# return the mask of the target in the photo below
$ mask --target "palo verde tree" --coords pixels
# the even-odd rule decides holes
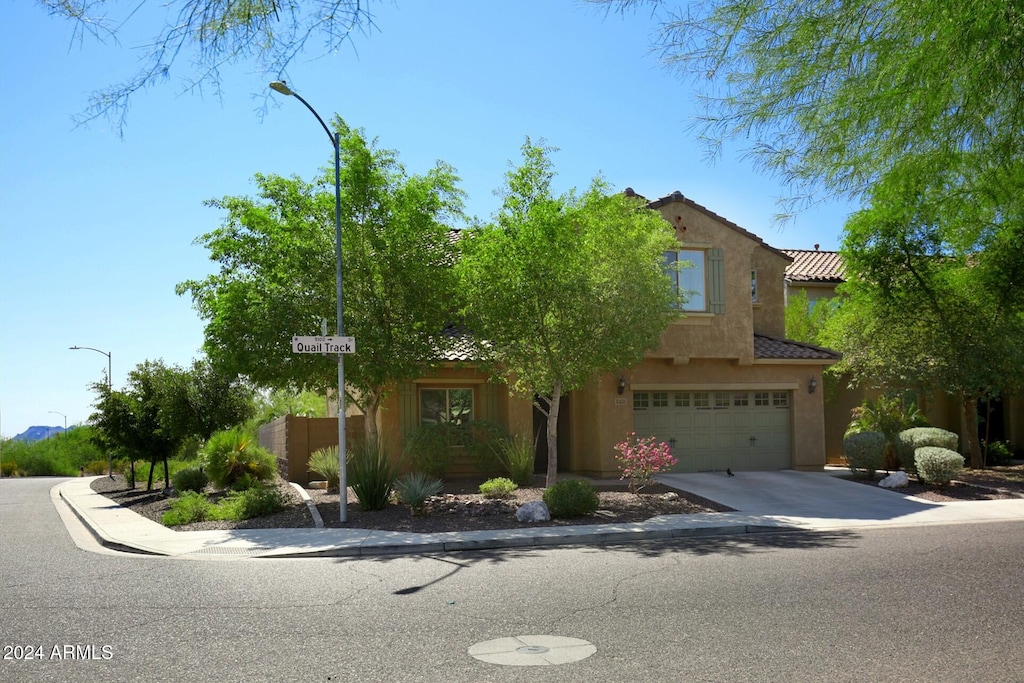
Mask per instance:
[[[750,141],[748,152],[758,166],[788,182],[794,187],[794,200],[806,199],[816,193],[860,199],[865,191],[908,156],[954,151],[963,155],[942,160],[957,167],[934,167],[935,175],[952,171],[964,194],[980,194],[1001,181],[993,171],[1005,161],[1024,156],[1024,6],[1003,0],[839,0],[702,0],[677,10],[661,0],[590,0],[617,10],[651,6],[662,20],[659,44],[666,64],[691,80],[703,109],[695,125],[711,156],[718,154],[725,139]]]
[[[870,208],[855,214],[848,223],[842,250],[848,281],[841,289],[842,301],[827,330],[830,344],[845,354],[838,367],[866,384],[938,389],[959,398],[967,434],[972,467],[984,466],[976,425],[978,400],[1024,388],[1024,263],[1024,174],[1005,184],[1005,193],[967,196],[951,190],[956,180],[932,184],[914,174],[919,168],[908,160],[870,191]],[[924,174],[931,175],[932,160],[923,160]]]
[[[286,76],[288,67],[296,57],[304,52],[311,40],[325,53],[333,52],[350,40],[353,30],[369,31],[375,26],[369,8],[371,0],[280,1],[276,0],[182,0],[172,3],[118,3],[105,0],[37,0],[50,13],[73,22],[76,41],[88,39],[120,46],[127,33],[149,34],[143,49],[139,50],[139,69],[124,81],[112,84],[92,93],[87,108],[78,118],[84,122],[102,116],[116,122],[123,132],[131,98],[139,91],[159,84],[175,75],[175,63],[185,59],[191,69],[179,81],[185,91],[220,90],[220,69],[234,64],[251,64],[264,84],[270,75],[277,80]]]
[[[252,392],[235,377],[216,372],[208,363],[197,361],[190,370],[167,366],[161,361],[146,361],[136,366],[129,374],[126,389],[114,392],[105,382],[97,382],[92,386],[98,397],[90,422],[99,432],[98,439],[104,447],[128,456],[133,464],[137,458],[148,458],[151,464],[147,488],[151,490],[157,462],[164,462],[164,482],[169,482],[168,458],[174,455],[188,437],[208,438],[215,431],[244,421],[252,412]]]
[[[446,339],[440,333],[458,311],[449,223],[462,213],[462,194],[453,168],[440,162],[425,175],[408,176],[393,150],[384,150],[336,117],[333,124],[340,133],[341,163],[344,331],[356,339],[356,352],[345,357],[346,391],[365,414],[368,444],[377,444],[377,413],[382,402],[399,381],[420,375],[437,357]],[[321,320],[334,320],[336,312],[333,172],[310,184],[298,178],[256,175],[259,197],[226,197],[208,204],[228,213],[221,227],[196,239],[220,266],[220,271],[202,280],[179,283],[178,294],[189,293],[201,317],[205,320],[205,352],[222,368],[245,376],[260,387],[325,392],[336,385],[337,368],[335,359],[291,352],[291,336],[321,333]]]
[[[523,163],[507,172],[502,205],[491,224],[474,229],[460,241],[461,254],[457,268],[466,303],[465,320],[473,334],[477,336],[495,374],[503,378],[517,394],[531,398],[547,418],[547,486],[557,479],[557,423],[560,397],[604,373],[637,364],[645,351],[654,348],[669,321],[675,296],[663,265],[663,253],[677,243],[672,228],[655,212],[646,209],[643,200],[609,193],[607,185],[597,178],[585,193],[554,196],[551,187],[553,172],[548,148],[526,141],[522,148]]]

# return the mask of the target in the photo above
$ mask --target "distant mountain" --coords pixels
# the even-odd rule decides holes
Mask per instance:
[[[32,426],[22,433],[17,435],[12,439],[23,441],[30,443],[38,441],[63,432],[66,430],[61,426]]]

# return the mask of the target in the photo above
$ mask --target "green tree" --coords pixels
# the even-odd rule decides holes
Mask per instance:
[[[418,376],[439,357],[446,341],[441,332],[457,311],[457,291],[453,272],[454,248],[447,223],[462,212],[462,194],[453,168],[440,162],[425,175],[407,175],[393,150],[381,150],[361,132],[334,118],[341,144],[342,236],[345,333],[356,338],[356,352],[345,357],[346,392],[365,413],[367,442],[377,444],[377,414],[382,401],[400,380]],[[205,345],[207,355],[226,371],[243,375],[260,387],[325,392],[336,384],[336,360],[311,354],[293,354],[291,336],[320,333],[321,320],[333,320],[336,311],[333,174],[310,184],[298,178],[256,175],[259,198],[228,197],[208,204],[228,212],[223,226],[196,239],[220,265],[219,272],[202,280],[179,283],[178,294],[190,293],[200,316],[206,320]]]
[[[250,61],[259,73],[276,79],[286,76],[287,68],[304,50],[308,41],[314,39],[320,51],[333,52],[347,42],[354,30],[369,30],[374,27],[368,0],[324,0],[317,2],[262,0],[186,0],[158,5],[127,3],[115,8],[107,0],[37,0],[52,14],[74,22],[76,40],[90,39],[118,44],[121,33],[134,29],[154,35],[141,54],[139,70],[125,81],[113,84],[93,93],[80,119],[86,121],[102,116],[116,122],[123,132],[131,97],[137,92],[170,79],[175,62],[183,58],[192,68],[183,80],[185,90],[220,89],[220,68]]]
[[[97,440],[107,449],[128,456],[133,464],[138,457],[148,458],[151,464],[147,490],[152,488],[154,470],[158,462],[164,462],[164,482],[169,482],[168,459],[176,453],[188,437],[207,439],[216,431],[245,420],[252,412],[251,391],[234,377],[218,373],[206,361],[196,361],[190,370],[167,366],[161,361],[146,361],[136,366],[128,375],[127,387],[122,391],[114,391],[104,382],[93,383],[93,388],[98,397],[90,422],[98,431]]]
[[[910,154],[930,156],[934,173],[946,173],[967,197],[978,194],[999,183],[999,169],[1024,164],[1024,59],[1024,5],[1003,0],[856,0],[705,0],[662,14],[660,46],[668,66],[693,79],[702,109],[696,128],[714,156],[725,139],[751,140],[750,153],[759,167],[793,183],[797,200],[816,190],[857,198]],[[663,6],[659,0],[594,0],[609,7]]]
[[[905,163],[902,175],[891,174],[870,191],[870,208],[859,212],[848,222],[842,252],[849,281],[840,288],[844,299],[828,328],[829,342],[845,354],[838,367],[868,385],[936,388],[959,398],[967,431],[972,468],[984,466],[976,428],[978,400],[1024,388],[1024,293],[1020,285],[1024,277],[1024,197],[984,195],[966,198],[913,176],[913,164]]]
[[[597,178],[585,193],[554,196],[550,185],[554,174],[549,158],[550,148],[527,141],[522,147],[523,163],[507,173],[502,205],[493,223],[476,229],[459,241],[462,252],[457,267],[466,301],[466,322],[481,344],[495,374],[501,376],[517,394],[533,399],[538,408],[547,415],[547,486],[557,479],[557,425],[560,396],[580,388],[600,374],[636,364],[646,350],[653,349],[671,318],[674,295],[663,265],[663,253],[676,244],[673,230],[657,213],[646,209],[642,200],[609,193],[606,183]]]
[[[837,304],[836,300],[827,298],[811,301],[803,289],[788,294],[785,311],[785,329],[786,337],[793,340],[822,346],[824,342],[823,334],[828,320]]]

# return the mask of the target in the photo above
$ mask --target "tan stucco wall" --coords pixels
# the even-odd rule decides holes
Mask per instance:
[[[757,271],[758,290],[757,303],[752,304],[753,312],[753,332],[781,338],[785,336],[785,269],[789,262],[779,254],[759,246],[753,251],[751,269]]]
[[[614,446],[634,430],[631,386],[637,384],[683,384],[703,387],[711,390],[746,387],[752,389],[770,387],[792,391],[792,423],[791,427],[792,467],[801,470],[820,470],[825,463],[823,394],[820,389],[822,382],[822,366],[788,364],[740,366],[732,362],[720,360],[695,361],[683,366],[673,365],[664,361],[647,360],[622,374],[627,379],[627,389],[620,397],[617,392],[618,374],[609,374],[602,377],[601,381],[573,394],[572,401],[590,413],[588,421],[574,426],[578,433],[572,458],[575,470],[588,476],[603,477],[618,477]],[[806,390],[811,376],[816,378],[819,389],[812,394]]]

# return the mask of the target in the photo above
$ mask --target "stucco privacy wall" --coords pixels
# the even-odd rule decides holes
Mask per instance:
[[[258,441],[260,446],[275,454],[277,458],[279,474],[287,480],[305,486],[312,479],[308,470],[308,461],[310,454],[321,448],[338,446],[338,422],[336,418],[310,418],[292,415],[286,415],[260,427],[258,431]],[[364,438],[364,424],[362,415],[349,415],[346,420],[346,439],[349,444],[360,443]]]

